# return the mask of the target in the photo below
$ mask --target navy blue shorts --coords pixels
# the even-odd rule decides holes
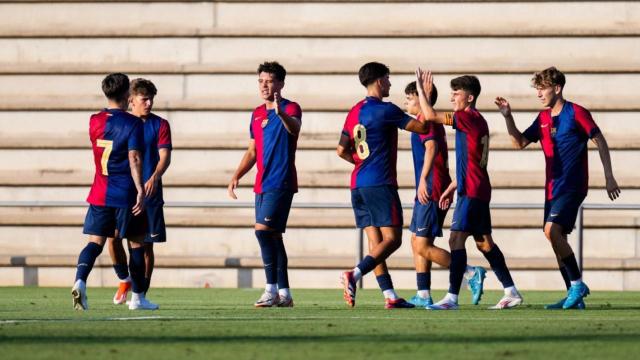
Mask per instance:
[[[412,218],[410,226],[410,231],[419,237],[434,238],[443,236],[442,231],[445,218],[448,210],[443,210],[438,207],[438,203],[435,201],[429,201],[426,206],[422,204],[417,200],[415,200]]]
[[[403,216],[401,202],[396,187],[389,185],[365,187],[351,189],[351,200],[356,222],[357,228],[364,228],[369,226],[382,227],[401,227],[403,224]]]
[[[90,205],[86,215],[83,230],[84,234],[108,237],[115,237],[117,232],[118,238],[126,238],[142,236],[146,233],[146,217],[142,215],[135,216],[131,213],[131,209],[125,208],[119,208]]]
[[[163,207],[162,205],[158,206],[150,206],[146,207],[145,213],[147,220],[148,227],[147,228],[147,232],[145,238],[145,242],[155,243],[158,242],[166,242],[166,227],[164,218]]]
[[[286,230],[287,223],[294,193],[290,191],[275,190],[255,195],[255,213],[256,223],[265,225],[280,233],[284,233]]]
[[[570,234],[574,228],[580,205],[581,205],[585,198],[585,194],[573,193],[565,193],[554,199],[545,201],[544,218],[544,223],[551,222],[560,225],[563,229],[563,234]]]
[[[459,196],[456,203],[451,226],[451,231],[465,232],[475,236],[478,236],[491,234],[492,230],[490,208],[489,203],[481,200],[464,196]]]

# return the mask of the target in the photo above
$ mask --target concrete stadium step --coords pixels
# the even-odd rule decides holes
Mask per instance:
[[[85,148],[89,147],[87,131],[90,112],[82,111],[54,112],[38,112],[24,111],[12,112],[0,112],[0,148],[26,149],[30,148],[57,149]],[[246,148],[248,141],[248,126],[250,110],[230,112],[221,111],[207,112],[192,111],[182,112],[159,112],[158,115],[168,118],[171,124],[173,145],[175,149],[231,149]],[[298,145],[298,149],[335,149],[347,112],[311,112],[303,112],[303,128]],[[594,112],[592,115],[607,138],[610,148],[627,150],[636,149],[640,146],[633,134],[640,132],[640,113],[630,112]],[[483,114],[489,123],[492,149],[510,149],[511,147],[503,117],[495,112],[487,112]],[[519,127],[523,132],[531,123],[538,113],[526,112],[513,114]],[[400,131],[399,145],[402,150],[410,147],[409,133]],[[449,129],[449,147],[455,148],[453,131]],[[531,145],[527,149],[539,151],[539,145]],[[589,146],[595,146],[590,141]]]
[[[103,75],[1,75],[0,80],[0,110],[95,110],[104,106],[105,101],[99,85]],[[156,99],[156,109],[161,110],[244,110],[256,107],[256,75],[234,75],[228,74],[206,75],[159,75],[131,74],[132,77],[149,77],[156,83],[160,91]],[[283,96],[299,102],[305,110],[333,110],[346,111],[363,98],[364,92],[355,75],[326,75],[289,75]],[[640,81],[640,73],[626,74],[574,74],[569,77],[565,92],[568,98],[580,104],[587,104],[592,111],[612,110],[619,111],[640,111],[640,106],[633,95],[634,84]],[[494,98],[499,95],[507,97],[515,110],[537,110],[540,105],[530,84],[531,74],[484,74],[479,76],[484,91],[478,100],[478,109],[495,111]],[[414,75],[392,75],[391,80],[393,84],[390,100],[398,104],[404,101],[404,85],[414,80]],[[435,83],[445,89],[447,82],[455,75],[449,74],[435,74]]]
[[[240,228],[184,228],[168,227],[168,242],[154,245],[155,253],[160,257],[182,257],[196,255],[206,257],[260,257],[260,250],[251,226]],[[80,226],[46,226],[0,226],[0,255],[23,256],[35,255],[62,256],[77,256],[87,241],[87,236],[83,234]],[[291,228],[284,234],[288,255],[294,257],[349,257],[353,259],[357,256],[358,232],[353,228]],[[593,259],[621,258],[630,259],[637,258],[640,253],[640,229],[609,229],[586,228],[584,232],[584,256]],[[493,237],[508,258],[546,257],[553,259],[553,253],[540,228],[508,229],[496,228],[493,232]],[[411,257],[410,232],[406,228],[403,233],[403,244],[393,257]],[[445,230],[442,238],[435,240],[438,246],[448,249],[449,230]],[[476,256],[477,252],[473,240],[468,240],[467,247],[470,256]],[[570,242],[575,249],[577,242],[577,234],[575,230],[569,237]]]
[[[38,186],[0,186],[0,202],[53,201],[84,201],[89,191],[89,186],[66,186],[60,187]],[[243,186],[236,189],[238,201],[231,200],[228,196],[226,187],[182,187],[164,186],[164,198],[169,204],[179,202],[213,201],[227,203],[252,202],[254,198],[253,189],[246,183],[252,183],[251,178],[241,182]],[[350,192],[347,184],[340,188],[331,188],[317,187],[303,188],[294,196],[294,203],[335,203],[350,204]],[[522,203],[529,204],[541,204],[544,199],[544,189],[540,186],[536,188],[524,189],[500,188],[492,190],[492,203],[497,204]],[[591,188],[584,202],[588,204],[611,204],[605,190],[598,188]],[[640,189],[630,189],[624,188],[621,196],[614,204],[640,204]],[[398,189],[400,197],[404,204],[412,204],[416,191],[412,186]]]
[[[255,222],[254,208],[189,207],[191,208],[165,208],[166,221],[168,226],[184,227],[251,227]],[[82,226],[86,212],[86,206],[78,207],[33,207],[0,207],[0,225],[24,226],[43,225],[59,226],[66,225]],[[321,208],[317,209],[299,208],[292,208],[287,227],[296,228],[354,228],[353,212],[351,208],[339,209]],[[640,211],[630,210],[594,210],[585,212],[584,225],[590,228],[626,228],[633,229],[640,228]],[[542,220],[542,210],[517,210],[495,209],[492,212],[492,224],[494,228],[540,228]],[[411,209],[404,209],[404,216],[407,227],[411,218]],[[451,219],[447,218],[444,225],[449,226]]]
[[[206,38],[154,38],[149,39],[106,38],[0,39],[0,73],[24,73],[28,74],[69,73],[104,74],[116,68],[120,71],[168,74],[197,73],[254,73],[260,59],[275,59],[284,64],[290,74],[311,73],[340,73],[353,74],[363,63],[363,59],[375,59],[388,65],[395,74],[412,74],[419,65],[440,73],[533,73],[549,66],[549,57],[546,50],[550,48],[563,49],[554,55],[553,64],[568,73],[585,72],[611,73],[620,72],[636,72],[640,70],[640,47],[635,45],[640,41],[639,37],[525,38],[477,38],[426,38],[418,41],[414,38],[304,38],[297,37],[279,38],[238,37]],[[408,48],[414,56],[406,56]]]
[[[6,150],[0,150],[0,185],[71,185],[88,184],[93,180],[94,168],[90,151],[77,149],[67,150]],[[243,154],[243,150],[183,150],[172,153],[172,169],[165,177],[167,185],[197,186],[226,185]],[[544,157],[541,152],[492,151],[488,167],[494,186],[538,187],[543,184]],[[322,150],[299,150],[296,155],[299,182],[304,186],[323,186],[327,187],[342,186],[348,183],[352,167],[337,157],[334,151]],[[614,168],[620,186],[636,188],[639,184],[638,175],[624,165],[637,163],[638,151],[613,151],[611,155]],[[412,159],[409,150],[399,150],[398,155],[398,180],[405,186],[414,182]],[[603,173],[597,151],[591,149],[589,153],[591,185],[597,187],[603,184]],[[453,159],[450,163],[451,170],[456,168]],[[254,179],[251,171],[246,179]],[[450,156],[452,160],[455,155],[452,150]],[[56,162],[50,162],[51,158],[55,158]]]
[[[5,35],[14,37],[49,36],[81,37],[88,36],[200,36],[204,35],[315,36],[321,35],[344,36],[501,36],[616,35],[634,35],[640,33],[640,5],[632,1],[618,2],[600,1],[578,2],[509,2],[479,1],[467,2],[462,6],[456,1],[445,2],[435,1],[395,4],[399,1],[370,1],[352,3],[339,3],[331,1],[318,1],[311,3],[289,3],[285,6],[274,2],[252,2],[249,7],[246,1],[212,2],[180,1],[147,3],[133,2],[104,3],[88,1],[34,3],[14,2],[0,4],[0,19]],[[265,28],[262,24],[264,18],[278,18],[278,26]],[[106,14],[115,12],[119,14],[108,22],[103,21]],[[69,18],[69,14],[82,12],[82,16]],[[420,16],[429,20],[420,22]],[[546,22],[539,22],[542,16]],[[451,26],[453,19],[457,25]]]

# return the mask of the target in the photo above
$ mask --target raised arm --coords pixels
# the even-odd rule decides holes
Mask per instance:
[[[228,195],[233,199],[238,199],[234,191],[237,187],[241,178],[253,167],[256,162],[256,149],[255,140],[251,138],[248,148],[238,166],[228,186]]]
[[[301,126],[301,120],[296,117],[288,115],[284,110],[280,108],[280,93],[274,93],[274,98],[275,112],[279,117],[288,133],[294,136],[298,136],[300,132]]]
[[[136,189],[137,193],[136,198],[136,203],[132,209],[133,215],[139,215],[144,209],[144,202],[145,194],[143,186],[142,171],[142,156],[140,151],[136,150],[129,150],[128,155],[130,166],[130,170]]]
[[[423,71],[420,67],[416,71],[416,83],[420,104],[421,110],[426,121],[431,121],[451,126],[453,123],[453,119],[450,113],[440,113],[436,112],[429,100],[431,97],[431,93],[433,89],[433,77],[431,71]]]
[[[352,156],[352,151],[349,137],[343,134],[342,133],[336,151],[338,156],[344,160],[352,164],[356,164]]]
[[[600,132],[594,136],[592,140],[596,145],[598,149],[601,161],[603,165],[605,178],[606,182],[606,187],[607,193],[609,197],[612,201],[616,199],[620,196],[621,191],[613,175],[610,155],[610,151],[606,140],[603,134]]]
[[[509,135],[514,148],[518,149],[522,149],[529,145],[530,141],[519,131],[515,124],[514,118],[513,118],[509,102],[505,98],[501,97],[497,97],[494,103],[495,103],[501,113],[504,117]]]

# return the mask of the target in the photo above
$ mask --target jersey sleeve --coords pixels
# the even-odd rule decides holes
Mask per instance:
[[[389,103],[385,110],[385,121],[390,124],[404,130],[409,122],[412,118],[403,111],[397,106],[391,103]]]
[[[579,129],[581,129],[589,138],[593,138],[596,135],[600,133],[600,129],[596,124],[588,110],[580,106],[574,104],[575,115],[575,119]]]
[[[128,142],[128,149],[129,151],[133,150],[137,150],[142,151],[144,147],[144,135],[143,128],[141,120],[136,120],[129,135]]]
[[[163,148],[171,150],[172,148],[171,133],[170,126],[168,121],[163,119],[160,124],[159,132],[158,137],[158,148]]]
[[[291,102],[286,105],[284,110],[286,114],[290,116],[298,119],[301,120],[302,116],[302,111],[299,105],[300,104],[298,104],[294,102]]]
[[[539,141],[540,139],[540,126],[539,122],[540,117],[538,116],[528,128],[524,131],[522,135],[530,142],[534,143]]]
[[[428,141],[431,140],[435,139],[436,134],[435,129],[433,122],[429,122],[428,125],[428,132],[425,134],[419,134],[419,138],[421,143],[423,144]]]

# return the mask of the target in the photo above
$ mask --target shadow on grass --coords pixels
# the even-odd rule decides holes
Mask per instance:
[[[68,345],[74,344],[82,345],[135,344],[159,345],[166,344],[190,344],[201,343],[205,344],[220,343],[230,344],[263,343],[317,343],[331,343],[354,344],[360,343],[395,344],[409,343],[416,344],[464,344],[481,345],[485,344],[548,343],[582,342],[631,343],[637,343],[640,333],[629,334],[568,335],[559,336],[555,335],[491,336],[447,336],[435,334],[428,336],[418,336],[405,334],[391,335],[336,335],[332,334],[322,335],[293,335],[283,336],[245,335],[213,336],[138,336],[132,337],[91,335],[81,336],[55,336],[45,335],[41,336],[27,335],[23,336],[7,335],[0,335],[0,343],[9,343],[13,345],[63,344]]]

